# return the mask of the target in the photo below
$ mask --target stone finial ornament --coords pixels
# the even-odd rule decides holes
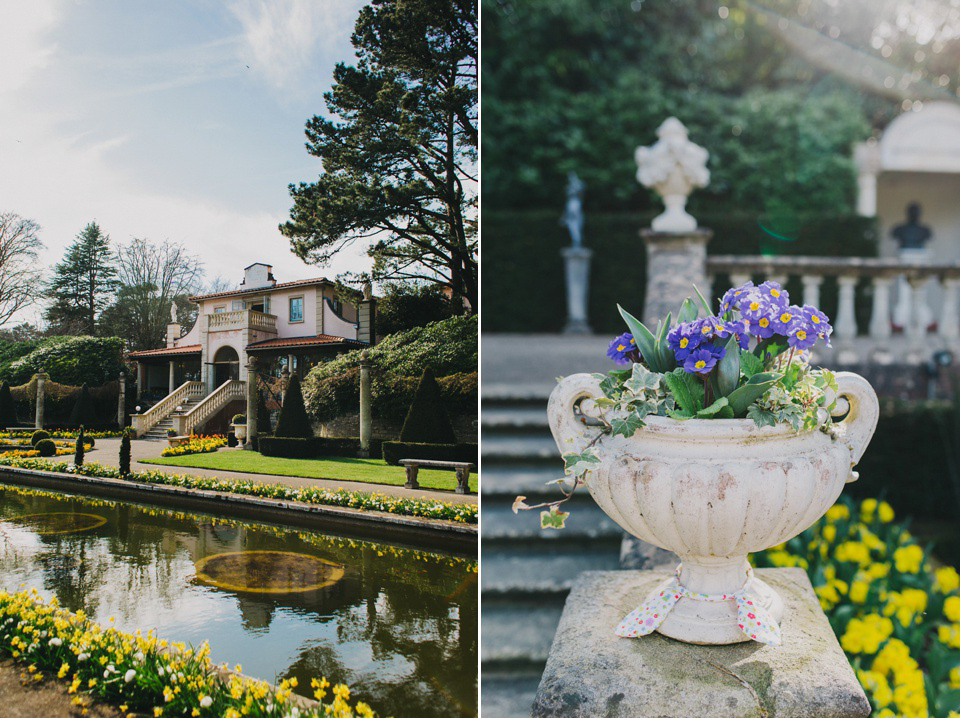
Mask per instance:
[[[709,182],[710,174],[706,166],[709,155],[707,150],[690,141],[685,127],[678,119],[671,117],[664,121],[657,130],[659,141],[650,147],[637,147],[635,157],[638,168],[636,178],[644,186],[651,187],[660,194],[666,210],[651,222],[652,230],[659,232],[674,233],[692,232],[697,229],[697,222],[685,209],[686,199],[694,188],[705,187]]]

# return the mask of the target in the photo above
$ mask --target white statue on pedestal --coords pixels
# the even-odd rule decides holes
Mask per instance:
[[[706,167],[709,154],[706,149],[691,142],[685,127],[678,119],[671,117],[664,121],[657,131],[659,142],[649,147],[637,147],[635,157],[638,166],[637,180],[645,186],[654,188],[662,197],[666,210],[651,222],[652,230],[659,232],[678,233],[691,232],[697,230],[697,222],[685,209],[686,199],[694,188],[705,187],[709,182],[710,174]]]

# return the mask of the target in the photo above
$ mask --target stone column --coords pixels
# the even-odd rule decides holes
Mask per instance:
[[[122,431],[125,425],[126,412],[125,411],[125,373],[121,371],[118,380],[118,403],[117,414],[118,428]]]
[[[44,405],[45,383],[47,376],[42,368],[37,375],[36,413],[35,416],[35,427],[42,430],[44,423]]]
[[[580,247],[568,247],[561,250],[565,265],[566,290],[568,319],[564,329],[564,333],[573,334],[591,334],[591,329],[587,320],[587,312],[589,292],[589,274],[592,250]]]
[[[958,299],[960,295],[960,278],[948,277],[943,279],[943,303],[940,318],[938,324],[938,329],[940,337],[951,343],[960,338],[960,329],[957,309]]]
[[[361,353],[360,366],[360,405],[359,424],[360,444],[359,457],[370,458],[370,442],[372,431],[371,395],[370,363],[368,350],[364,349]]]
[[[258,387],[258,375],[255,356],[249,356],[247,366],[246,391],[246,403],[247,431],[246,440],[243,446],[244,450],[253,450],[253,439],[256,438],[257,432]]]
[[[172,359],[169,363],[168,394],[172,394],[176,388],[175,383],[175,363]]]
[[[714,233],[710,230],[700,228],[688,233],[679,234],[642,229],[640,234],[647,248],[646,293],[642,320],[651,332],[655,332],[658,320],[664,320],[668,312],[675,318],[684,298],[695,297],[694,284],[702,292],[707,289],[706,262],[706,245]]]

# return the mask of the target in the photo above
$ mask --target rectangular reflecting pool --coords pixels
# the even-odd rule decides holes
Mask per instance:
[[[474,558],[281,527],[4,485],[0,485],[0,589],[36,588],[46,598],[56,596],[65,609],[85,611],[92,619],[128,632],[155,629],[160,638],[197,644],[209,640],[213,661],[242,666],[243,674],[271,681],[296,676],[300,693],[310,697],[310,679],[319,676],[351,686],[351,698],[367,702],[380,716],[477,716],[478,616],[477,562]]]

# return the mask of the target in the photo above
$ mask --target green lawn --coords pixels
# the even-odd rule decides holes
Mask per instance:
[[[405,484],[405,471],[403,467],[389,466],[381,459],[337,458],[315,459],[295,459],[266,457],[257,452],[238,450],[222,450],[217,452],[144,460],[141,463],[263,474],[353,481],[377,484],[400,485]],[[425,470],[421,469],[417,479],[423,488],[453,491],[456,487],[456,477],[454,471]],[[471,492],[477,492],[478,476],[473,472],[469,482]]]

